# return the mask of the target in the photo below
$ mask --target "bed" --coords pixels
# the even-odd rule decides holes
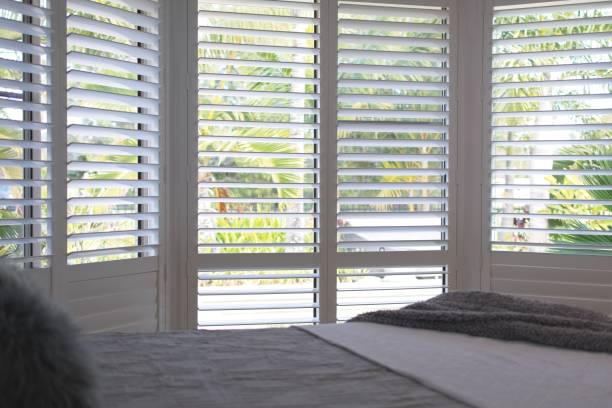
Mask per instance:
[[[524,320],[516,310],[481,310],[471,305],[472,311],[455,311],[462,306],[452,302],[446,305],[462,316],[458,330],[448,330],[448,312],[439,310],[407,310],[424,317],[419,324],[389,324],[389,314],[374,314],[345,324],[242,331],[210,331],[163,333],[154,335],[111,333],[87,336],[86,343],[94,352],[98,367],[102,407],[122,408],[269,407],[366,407],[370,408],[467,407],[515,408],[612,407],[612,354],[608,352],[611,320],[603,316],[595,316],[602,321],[592,322],[562,313],[558,316],[541,315],[536,324],[531,310]],[[516,333],[517,322],[524,325],[526,321],[539,329],[531,332],[536,342],[510,341],[500,338],[525,335]],[[486,320],[486,327],[495,329],[491,338],[465,334]],[[560,340],[574,349],[551,347],[549,343],[559,345]],[[498,325],[504,320],[505,333]],[[598,352],[586,351],[593,346]],[[546,337],[539,341],[538,333]]]

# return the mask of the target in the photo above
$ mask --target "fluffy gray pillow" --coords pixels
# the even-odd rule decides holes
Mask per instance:
[[[80,343],[76,328],[65,314],[25,280],[20,273],[0,266],[0,408],[92,408],[96,406],[93,371],[88,357]]]

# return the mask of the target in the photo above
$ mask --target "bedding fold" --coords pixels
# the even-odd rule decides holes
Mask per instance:
[[[353,318],[349,322],[367,322],[430,330],[459,333],[475,336],[511,341],[522,341],[549,346],[586,351],[612,353],[612,319],[602,314],[560,304],[547,303],[488,292],[449,292],[423,302],[415,303],[398,310],[383,310],[365,313]]]

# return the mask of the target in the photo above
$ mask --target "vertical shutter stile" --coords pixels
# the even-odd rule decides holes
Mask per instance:
[[[68,0],[67,35],[68,89],[68,260],[70,264],[97,262],[153,256],[157,255],[159,195],[159,37],[158,2],[150,0],[134,3],[129,1],[112,3],[87,0]]]
[[[28,269],[50,268],[51,242],[51,150],[53,138],[51,128],[51,74],[52,70],[51,17],[51,6],[49,1],[32,2],[2,1],[0,7],[0,258]]]

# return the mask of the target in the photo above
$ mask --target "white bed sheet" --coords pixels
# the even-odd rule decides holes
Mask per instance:
[[[560,349],[519,342],[510,342],[464,335],[368,323],[348,323],[340,325],[321,325],[304,328],[309,332],[326,340],[396,371],[407,375],[434,389],[455,397],[468,404],[483,408],[612,408],[612,355]]]

